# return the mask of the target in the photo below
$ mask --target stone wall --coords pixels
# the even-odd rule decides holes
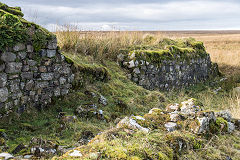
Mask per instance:
[[[128,59],[123,62],[123,64],[131,73],[127,76],[139,85],[144,87],[144,88],[152,90],[157,88],[163,90],[167,90],[177,88],[181,88],[189,86],[197,83],[202,82],[210,78],[218,75],[219,73],[217,64],[211,62],[209,54],[204,55],[206,56],[198,57],[194,57],[189,59],[173,60],[175,59],[168,60],[164,60],[160,63],[156,64],[157,63],[152,63],[145,60],[137,59],[139,60],[133,59]]]
[[[36,107],[40,109],[52,101],[52,97],[57,96],[66,95],[71,87],[71,83],[74,79],[74,75],[71,70],[71,64],[67,63],[64,56],[60,54],[57,48],[57,42],[56,37],[52,39],[47,41],[46,45],[39,50],[38,52],[34,51],[34,47],[31,44],[31,40],[26,43],[19,43],[12,47],[7,47],[5,51],[0,51],[0,116],[5,115],[10,111],[16,111],[21,114],[27,107],[32,106]]]

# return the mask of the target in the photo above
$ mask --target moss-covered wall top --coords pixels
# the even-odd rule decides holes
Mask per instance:
[[[191,39],[179,40],[164,39],[157,44],[152,46],[137,46],[131,47],[126,50],[122,50],[124,54],[120,54],[118,57],[118,61],[124,66],[129,69],[130,73],[128,77],[138,84],[146,88],[151,90],[156,88],[160,89],[167,90],[174,88],[185,87],[204,81],[219,74],[217,65],[212,63],[209,55],[206,51],[204,46],[202,42],[195,41],[194,39],[190,38]]]
[[[208,55],[202,42],[194,40],[195,39],[191,38],[183,40],[173,40],[166,38],[155,45],[147,46],[134,46],[129,48],[125,50],[124,51],[128,53],[128,57],[125,57],[131,60],[145,60],[152,63],[156,64],[160,64],[165,60],[173,60],[177,61],[188,60],[196,58],[203,58],[207,56],[209,56]]]
[[[21,12],[21,8],[19,7],[10,7],[0,2],[0,38],[1,36],[0,43],[0,50],[2,51],[6,49],[6,47],[12,47],[16,44],[20,42],[22,43],[27,41],[32,40],[33,45],[35,51],[39,51],[42,47],[44,47],[48,40],[54,39],[55,35],[38,25],[31,22],[26,21],[23,17],[24,14]]]
[[[60,52],[59,48],[57,46],[57,40],[55,35],[43,28],[22,18],[23,15],[20,8],[8,7],[7,5],[0,3],[0,119],[12,112],[22,113],[24,111],[28,108],[33,106],[39,109],[43,109],[45,107],[51,102],[53,97],[62,96],[68,94],[69,90],[71,89],[74,76],[71,69],[72,65]]]

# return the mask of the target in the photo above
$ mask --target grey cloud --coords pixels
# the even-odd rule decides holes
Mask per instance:
[[[221,0],[171,0],[167,1],[163,0],[120,0],[116,1],[106,0],[99,1],[95,0],[47,0],[40,0],[36,1],[32,0],[2,0],[2,2],[12,6],[22,6],[26,19],[35,21],[46,27],[53,26],[56,24],[62,25],[63,24],[76,24],[82,27],[88,27],[92,29],[99,29],[104,28],[109,29],[113,27],[126,30],[171,30],[194,29],[219,29],[240,28],[238,18],[240,15],[240,3],[236,0],[231,0],[227,1]]]

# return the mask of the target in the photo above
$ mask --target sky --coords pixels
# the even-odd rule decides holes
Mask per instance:
[[[240,0],[114,0],[37,0],[0,0],[3,3],[5,3],[10,6],[20,6],[27,20],[37,23],[52,31],[54,31],[58,25],[58,27],[67,25],[80,30],[142,30],[146,31],[165,30],[236,30],[240,29]]]

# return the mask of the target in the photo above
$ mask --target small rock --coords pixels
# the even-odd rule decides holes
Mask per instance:
[[[126,117],[120,121],[117,125],[117,128],[127,127],[126,126],[131,129],[138,129],[144,132],[144,133],[148,133],[149,131],[149,129],[147,128],[145,128],[140,125],[134,120],[132,118]]]
[[[123,54],[119,54],[117,57],[117,61],[120,62],[122,62],[124,59],[124,55]]]
[[[14,156],[8,153],[0,153],[0,159],[4,158],[6,160],[13,158],[14,158]]]
[[[133,71],[133,73],[140,74],[141,73],[139,69],[140,68],[135,68]]]
[[[6,86],[7,82],[7,74],[3,73],[0,73],[0,86],[1,88]]]
[[[177,128],[177,124],[172,122],[168,122],[164,125],[166,129],[170,132],[175,131]]]
[[[30,159],[34,156],[32,155],[24,155],[24,157],[22,158],[26,159]]]
[[[128,62],[128,68],[132,68],[136,66],[135,65],[134,60],[130,60],[132,61]]]
[[[152,114],[160,112],[163,114],[164,114],[161,109],[157,108],[152,108],[149,112],[148,114]]]
[[[234,123],[228,122],[228,132],[231,133],[235,130],[235,126]]]
[[[229,122],[231,122],[232,118],[232,116],[230,112],[228,111],[219,111],[221,112],[216,112],[216,116],[221,117],[228,121]]]
[[[166,108],[166,111],[171,112],[178,111],[179,107],[179,104],[175,103],[175,104],[168,105]]]
[[[82,155],[80,151],[76,150],[75,150],[69,154],[69,156],[74,157],[82,157]]]
[[[27,52],[33,52],[34,49],[32,45],[27,45]]]
[[[171,112],[173,113],[168,113],[170,114],[170,118],[172,122],[176,122],[180,120],[181,120],[181,119],[180,115],[176,112]]]
[[[186,114],[194,114],[199,111],[201,110],[200,107],[195,105],[194,103],[194,99],[192,98],[188,100],[181,103],[181,105],[182,105],[180,109],[181,109],[181,113]]]
[[[107,100],[104,96],[100,95],[99,102],[99,103],[105,105],[103,106],[107,105]]]
[[[129,53],[129,59],[131,59],[135,58],[135,52],[131,53]]]
[[[143,117],[139,116],[134,116],[135,119],[140,120],[145,120]]]
[[[56,54],[56,50],[47,50],[47,57],[51,58],[55,56]]]
[[[5,102],[8,98],[9,93],[7,88],[6,87],[4,88],[0,88],[0,102]]]

